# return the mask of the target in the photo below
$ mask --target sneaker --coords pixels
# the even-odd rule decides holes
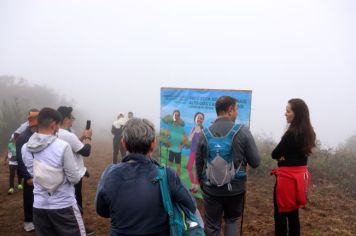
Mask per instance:
[[[85,227],[86,233],[87,236],[95,234],[95,231],[92,229],[88,227]]]
[[[10,195],[14,193],[14,188],[10,188],[8,191],[9,196]]]
[[[35,230],[35,226],[34,226],[33,222],[24,222],[24,230],[27,232],[31,232]]]
[[[24,187],[20,184],[18,184],[17,188],[18,190],[22,190],[23,188]]]

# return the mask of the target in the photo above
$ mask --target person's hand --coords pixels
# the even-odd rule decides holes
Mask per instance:
[[[91,138],[92,136],[92,129],[87,129],[89,130],[84,130],[82,136],[84,138]]]
[[[92,131],[90,128],[89,130],[85,130],[83,131],[81,139],[84,144],[88,144],[89,142],[89,145],[92,137]]]
[[[33,178],[29,178],[31,179],[26,180],[26,182],[29,186],[33,186]]]
[[[283,155],[282,157],[277,160],[279,162],[286,160],[285,159]]]

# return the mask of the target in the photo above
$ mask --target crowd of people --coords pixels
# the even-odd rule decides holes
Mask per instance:
[[[84,224],[83,218],[82,187],[83,178],[90,176],[83,160],[91,154],[92,129],[84,129],[80,137],[76,136],[71,127],[75,120],[72,107],[61,106],[56,110],[51,108],[33,109],[28,113],[28,121],[21,125],[11,137],[8,147],[8,156],[10,174],[8,194],[15,192],[14,177],[18,171],[18,189],[23,189],[24,231],[35,231],[37,235],[90,235],[95,232]],[[187,167],[192,186],[190,190],[180,180],[180,168],[175,171],[167,167],[167,180],[172,201],[178,203],[183,209],[200,215],[194,198],[191,194],[201,188],[204,205],[204,224],[205,235],[218,236],[223,229],[224,235],[242,235],[243,216],[247,177],[246,170],[248,165],[257,169],[261,160],[255,141],[248,127],[235,123],[238,116],[238,100],[229,96],[222,96],[217,99],[215,106],[217,118],[207,128],[203,127],[204,114],[198,111],[194,117],[194,125],[188,138],[181,130],[179,109],[173,112],[173,120],[171,129],[178,129],[180,136],[170,149],[168,167],[174,162],[180,165],[182,140],[192,143]],[[162,200],[160,186],[156,181],[160,164],[152,156],[156,143],[156,131],[152,122],[144,118],[137,118],[130,112],[126,116],[120,112],[110,129],[114,136],[112,163],[103,171],[98,185],[94,204],[98,215],[111,219],[110,235],[171,235],[169,219]],[[274,203],[275,235],[300,235],[299,208],[306,204],[310,180],[307,163],[315,143],[316,136],[311,124],[307,104],[301,99],[290,99],[287,104],[285,114],[288,127],[281,140],[270,156],[277,161],[278,167],[271,172],[277,177],[273,194]],[[192,172],[195,163],[196,173]]]

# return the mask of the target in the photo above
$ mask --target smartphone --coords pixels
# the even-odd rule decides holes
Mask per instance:
[[[86,130],[89,130],[91,126],[91,120],[87,120],[86,123]]]

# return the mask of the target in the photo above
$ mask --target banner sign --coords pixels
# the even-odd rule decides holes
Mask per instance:
[[[245,125],[249,127],[251,111],[251,101],[252,91],[248,90],[226,90],[204,89],[161,88],[161,102],[160,125],[160,149],[159,153],[160,157],[160,163],[171,167],[178,173],[188,189],[197,197],[201,197],[200,191],[195,169],[195,155],[198,141],[201,134],[202,128],[209,127],[212,122],[216,119],[215,104],[216,100],[221,96],[230,96],[238,99],[238,116],[236,122]]]

